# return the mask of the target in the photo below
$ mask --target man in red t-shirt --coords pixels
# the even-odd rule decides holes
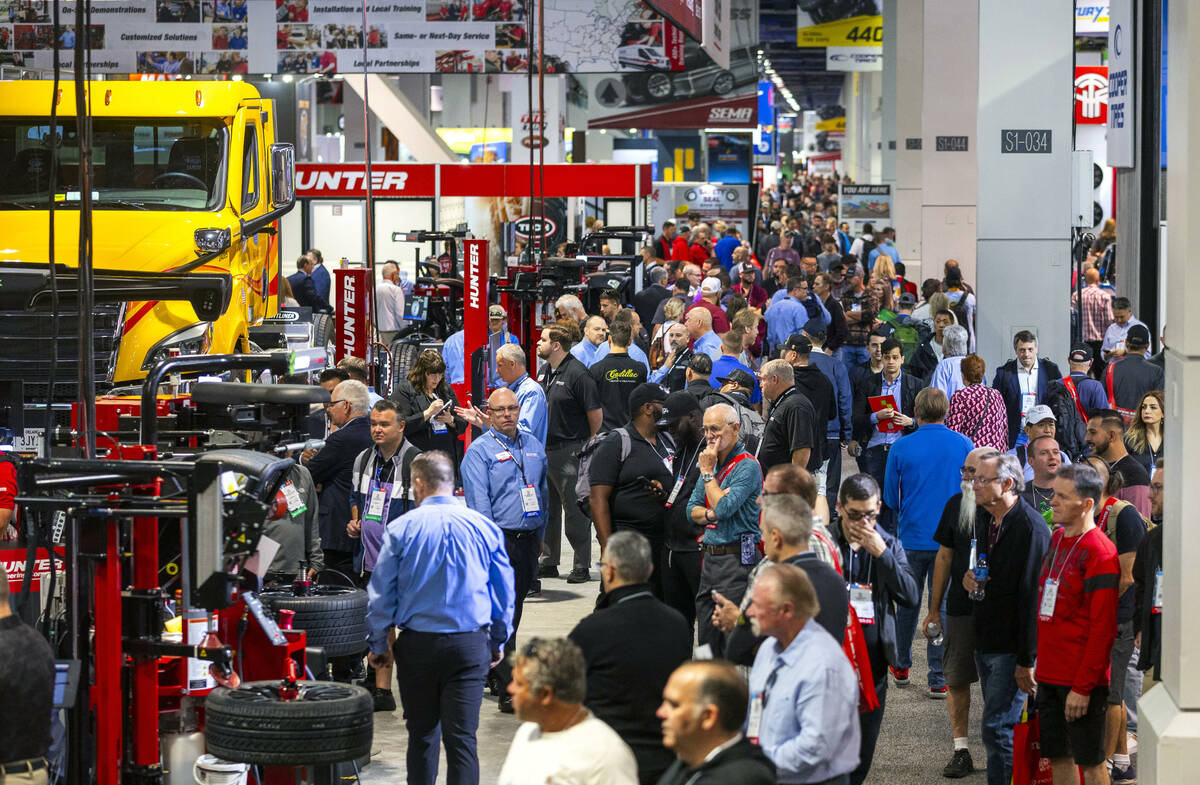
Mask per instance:
[[[1083,770],[1085,785],[1108,783],[1104,747],[1111,651],[1117,632],[1118,585],[1120,572],[1116,546],[1093,521],[1104,487],[1099,473],[1084,462],[1061,467],[1055,476],[1052,506],[1056,530],[1041,571],[1036,676],[1042,755],[1052,760],[1054,785],[1078,784],[1077,765]]]
[[[17,517],[17,507],[15,500],[18,491],[17,482],[16,463],[13,459],[11,453],[0,453],[0,542],[12,541],[18,539],[18,531],[16,527]]]

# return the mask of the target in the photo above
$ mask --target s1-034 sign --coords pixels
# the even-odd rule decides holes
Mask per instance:
[[[1002,129],[1001,154],[1050,154],[1052,150],[1052,129]]]

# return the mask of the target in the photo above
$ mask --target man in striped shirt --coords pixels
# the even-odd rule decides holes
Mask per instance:
[[[1072,302],[1072,309],[1079,312],[1082,321],[1084,341],[1092,348],[1093,358],[1093,371],[1097,374],[1104,364],[1101,358],[1101,347],[1107,329],[1114,320],[1112,305],[1112,294],[1099,286],[1099,273],[1094,267],[1085,271],[1085,286],[1080,293],[1073,295]],[[1080,312],[1080,302],[1082,298],[1082,309]]]

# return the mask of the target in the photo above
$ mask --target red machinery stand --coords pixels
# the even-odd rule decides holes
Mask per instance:
[[[467,393],[475,396],[472,403],[482,406],[489,382],[485,361],[483,379],[474,379],[473,354],[482,349],[485,359],[489,343],[488,301],[488,241],[481,239],[464,239],[464,311],[463,316],[464,382]],[[472,405],[464,401],[464,405]]]
[[[333,272],[337,284],[336,327],[334,339],[335,361],[339,362],[347,356],[353,356],[366,360],[369,366],[372,361],[372,350],[374,323],[372,308],[372,288],[371,271],[364,268],[336,268]]]

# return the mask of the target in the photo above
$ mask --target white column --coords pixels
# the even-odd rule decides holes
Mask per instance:
[[[1040,353],[1062,364],[1069,350],[1071,160],[1072,154],[1073,17],[1069,11],[1043,0],[1011,0],[1006,4],[980,3],[978,61],[978,282],[977,349],[990,369],[1012,357],[1011,337],[1026,328],[1038,334]]]
[[[978,171],[976,161],[976,121],[978,88],[980,13],[979,4],[962,0],[925,0],[923,18],[923,79],[921,107],[923,151],[921,174],[922,202],[921,254],[923,277],[940,277],[944,262],[951,258],[958,260],[968,283],[975,283],[976,247],[976,215]],[[966,137],[966,150],[937,151],[937,137]],[[1007,56],[998,65],[1015,66]]]
[[[1166,784],[1195,782],[1200,771],[1200,671],[1196,659],[1200,654],[1200,614],[1194,613],[1196,597],[1200,596],[1200,572],[1194,568],[1200,556],[1200,531],[1193,526],[1188,485],[1200,460],[1200,414],[1195,406],[1200,388],[1200,310],[1191,310],[1200,287],[1200,267],[1185,263],[1200,237],[1193,210],[1200,207],[1200,180],[1195,179],[1193,161],[1200,167],[1200,50],[1188,45],[1200,37],[1200,8],[1188,3],[1172,3],[1168,30],[1170,58],[1168,97],[1168,125],[1170,165],[1167,174],[1168,258],[1181,261],[1167,266],[1167,322],[1166,405],[1171,437],[1167,445],[1163,543],[1164,601],[1162,620],[1162,650],[1163,682],[1147,693],[1139,703],[1139,765],[1141,782]]]
[[[880,182],[891,185],[895,190],[896,180],[896,153],[898,145],[896,141],[897,95],[898,70],[897,65],[897,41],[895,32],[898,21],[898,0],[884,0],[882,6],[883,28],[886,32],[884,38],[882,63],[882,118],[881,175]]]
[[[888,42],[893,42],[896,50],[894,98],[895,104],[895,135],[887,138],[895,140],[895,177],[893,207],[893,225],[897,231],[897,247],[907,268],[907,279],[918,282],[934,274],[938,264],[922,265],[922,218],[923,208],[922,171],[923,149],[909,149],[908,140],[922,141],[922,127],[924,72],[924,0],[887,0],[886,6],[896,7],[895,24],[891,27],[885,22],[885,54]]]

